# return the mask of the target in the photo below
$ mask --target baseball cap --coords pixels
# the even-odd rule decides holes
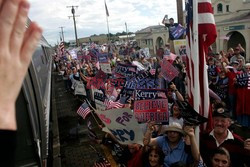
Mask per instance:
[[[220,108],[216,109],[213,113],[213,117],[219,117],[230,118],[230,116],[228,110],[223,108]]]

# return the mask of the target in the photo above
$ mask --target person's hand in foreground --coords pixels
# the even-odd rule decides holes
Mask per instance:
[[[40,27],[36,23],[31,23],[28,29],[25,27],[28,13],[30,5],[26,0],[0,0],[0,83],[0,130],[16,130],[15,102],[19,93],[31,59],[33,53],[40,39],[42,31]]]

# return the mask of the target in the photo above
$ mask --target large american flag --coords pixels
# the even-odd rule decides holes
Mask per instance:
[[[79,108],[77,111],[78,116],[79,114],[84,120],[86,117],[91,111],[87,103],[85,101]]]
[[[208,81],[206,65],[205,56],[208,50],[208,47],[215,42],[217,36],[216,31],[216,27],[214,19],[212,6],[211,4],[211,0],[186,0],[187,16],[187,59],[187,71],[188,91],[189,103],[193,106],[195,110],[205,117],[208,117],[209,111],[209,96]],[[198,32],[194,32],[194,23],[198,24]],[[198,42],[194,38],[194,33],[198,33]],[[198,53],[195,53],[195,45],[198,47],[199,51]],[[194,10],[197,4],[198,8],[197,12],[193,12],[193,8]],[[198,17],[198,21],[192,21]]]

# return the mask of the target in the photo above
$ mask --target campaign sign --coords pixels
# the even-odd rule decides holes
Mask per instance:
[[[163,61],[161,64],[161,76],[166,80],[170,82],[177,76],[178,76],[179,72],[172,64],[167,61]]]
[[[102,54],[98,54],[98,59],[99,63],[109,63],[108,54],[109,53],[100,53]]]
[[[241,74],[237,74],[236,77],[237,81],[237,85],[240,87],[247,87],[248,85],[248,78],[249,78],[247,73],[243,73]]]
[[[116,76],[117,74],[118,76],[128,78],[126,77],[131,77],[135,76],[137,68],[137,67],[133,65],[123,64],[118,64],[115,69]]]
[[[101,69],[104,73],[112,74],[110,63],[100,63],[99,65]]]
[[[152,76],[149,71],[145,71],[143,72],[138,74],[134,77],[130,79],[127,79],[126,83],[125,83],[124,87],[128,89],[150,89],[157,88],[157,87],[159,84],[159,80],[153,77]]]
[[[127,97],[126,100],[126,104],[130,103],[128,102],[132,97],[133,99],[134,93],[134,89],[129,89],[123,88],[120,93],[119,96],[120,97]]]
[[[138,121],[139,122],[147,122],[148,120],[153,121],[157,122],[155,123],[168,122],[169,117],[168,112],[168,100],[166,99],[150,99],[152,100],[146,99],[148,100],[143,100],[135,101],[134,106],[134,113],[135,117]]]
[[[94,100],[96,105],[96,109],[102,111],[103,111],[107,108],[106,107],[103,102],[104,102],[104,95],[102,91],[100,90],[94,89],[93,94],[94,92]]]
[[[94,88],[99,89],[103,87],[104,87],[105,79],[106,81],[107,75],[101,70],[99,70],[97,74],[88,81],[87,85],[87,89],[89,89]]]
[[[141,57],[150,58],[150,55],[149,48],[142,48],[141,50],[140,48],[139,55]]]
[[[135,96],[135,100],[139,100],[152,99],[159,99],[166,98],[164,99],[168,98],[166,96],[167,90],[161,89],[137,89],[133,92],[135,93],[134,98]]]
[[[115,109],[103,111],[99,111],[99,110],[96,111],[99,117],[112,134],[116,137],[117,141],[122,144],[130,144],[135,143],[142,144],[143,142],[143,136],[144,136],[132,112],[129,108],[124,108],[122,109]]]

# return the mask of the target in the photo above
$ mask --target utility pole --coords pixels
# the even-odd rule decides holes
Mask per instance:
[[[76,26],[75,17],[79,17],[79,15],[75,16],[75,8],[79,7],[77,6],[67,6],[67,8],[71,8],[71,12],[73,15],[74,16],[69,16],[69,18],[73,17],[74,25],[75,35],[76,45],[78,48],[79,45],[77,35],[77,31]]]
[[[127,34],[127,42],[129,43],[128,33],[127,24],[125,21],[126,32]]]
[[[63,43],[64,43],[64,35],[63,28],[65,27],[58,27],[61,28],[61,31]]]
[[[177,11],[178,23],[182,25],[184,25],[183,16],[183,4],[182,0],[176,0],[177,7]]]

